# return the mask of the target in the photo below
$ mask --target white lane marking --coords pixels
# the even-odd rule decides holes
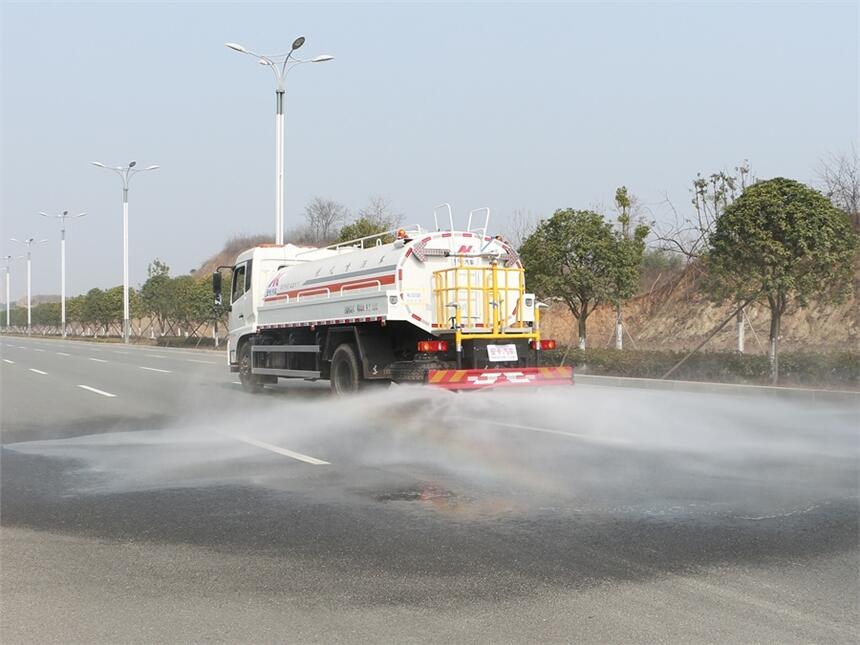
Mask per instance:
[[[117,395],[107,392],[85,385],[79,384],[78,387],[106,397],[113,398]]]
[[[71,356],[70,354],[62,352],[56,352],[57,355],[68,357]]]
[[[162,373],[173,373],[169,370],[140,366],[139,365],[140,369],[150,371]]]
[[[314,465],[330,465],[330,463],[316,458],[276,446],[247,437],[230,433],[218,431],[218,434],[264,449],[307,463]]]
[[[28,349],[28,347],[24,346],[15,346],[16,348],[21,349]]]
[[[596,443],[625,444],[629,444],[629,441],[622,439],[602,437],[584,434],[574,433],[551,429],[531,426],[501,422],[486,419],[482,419],[463,417],[453,417],[460,420],[472,422],[478,424],[485,423],[510,428],[570,437]]]
[[[207,361],[191,359],[185,359],[187,363],[188,362],[196,363],[209,364],[216,364],[216,362],[214,361]]]
[[[102,359],[90,357],[89,360],[96,362],[105,363],[106,363],[109,361]]]
[[[45,352],[45,350],[40,348],[34,348],[34,351],[39,352]]]
[[[241,381],[233,381],[232,384],[238,385],[242,385]]]
[[[39,374],[43,375],[47,375],[47,372],[42,371],[34,368],[29,368],[29,371]]]
[[[4,362],[10,364],[15,364],[15,361],[8,359],[3,359]]]

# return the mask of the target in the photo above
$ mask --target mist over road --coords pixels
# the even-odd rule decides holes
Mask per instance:
[[[350,398],[331,398],[326,384],[287,383],[253,396],[242,391],[220,353],[53,340],[4,337],[0,345],[2,398],[0,480],[2,642],[35,642],[811,642],[854,642],[858,635],[858,431],[858,405],[576,385],[566,390],[458,395],[416,387],[395,387]]]

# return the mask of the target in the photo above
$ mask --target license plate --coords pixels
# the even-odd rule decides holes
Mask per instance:
[[[487,347],[488,357],[491,362],[501,362],[518,361],[516,345],[512,344],[507,344],[505,345],[488,345]]]

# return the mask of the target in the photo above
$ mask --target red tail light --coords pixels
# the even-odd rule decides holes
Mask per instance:
[[[540,340],[540,350],[549,350],[556,349],[557,345],[556,341],[551,339],[546,340]],[[538,349],[536,341],[531,341],[530,344],[531,349]]]
[[[431,353],[446,352],[448,349],[448,345],[447,341],[435,340],[430,341],[419,341],[417,345],[418,351],[422,353]]]

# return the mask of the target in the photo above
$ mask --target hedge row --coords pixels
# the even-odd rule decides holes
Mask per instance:
[[[158,336],[156,339],[156,345],[163,347],[210,347],[214,348],[215,344],[214,339],[210,337],[191,336],[187,337],[173,336]],[[221,345],[223,347],[223,340]]]
[[[781,352],[779,356],[780,383],[788,385],[822,386],[860,388],[860,352],[846,352],[825,353]],[[573,366],[580,372],[589,374],[649,378],[659,378],[685,356],[687,352],[623,350],[598,348],[583,350],[570,350],[564,364]],[[767,356],[732,352],[700,352],[693,355],[672,375],[672,379],[754,384],[767,384],[769,380],[769,362]],[[564,354],[564,349],[546,352],[547,363],[558,365]]]

